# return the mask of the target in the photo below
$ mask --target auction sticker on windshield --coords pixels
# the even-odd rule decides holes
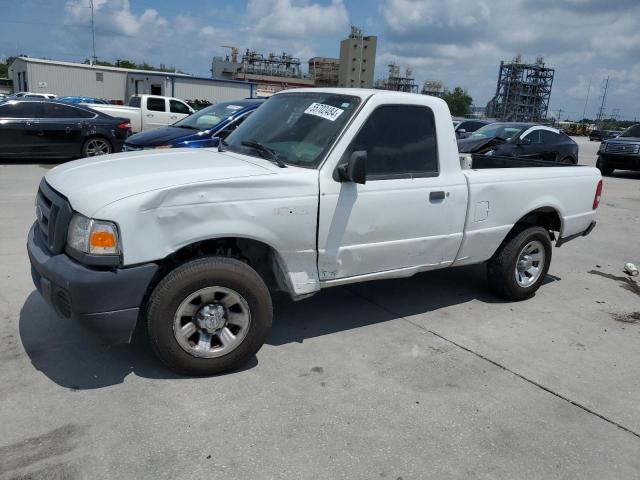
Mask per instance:
[[[303,113],[320,117],[331,121],[335,121],[344,111],[344,110],[333,106],[314,102]]]

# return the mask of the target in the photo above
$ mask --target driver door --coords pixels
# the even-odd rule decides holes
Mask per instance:
[[[440,170],[434,114],[430,107],[406,104],[373,106],[371,100],[366,108],[373,111],[366,117],[364,111],[359,115],[367,119],[341,156],[339,163],[346,161],[354,151],[366,151],[367,184],[340,183],[332,173],[333,165],[323,168],[320,181],[320,213],[318,239],[318,268],[320,281],[334,281],[346,278],[412,268],[423,270],[452,262],[455,257],[462,235],[467,198],[467,187],[462,173],[445,172]],[[443,134],[444,152],[451,141],[447,135]]]

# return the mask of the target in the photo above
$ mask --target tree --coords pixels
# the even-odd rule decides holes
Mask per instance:
[[[11,56],[9,56],[3,61],[0,60],[0,78],[8,78],[8,69],[11,64],[15,59],[17,57]]]
[[[471,113],[470,108],[473,102],[472,97],[467,92],[460,87],[455,87],[453,91],[445,90],[442,98],[448,105],[452,115],[455,116],[463,116]]]

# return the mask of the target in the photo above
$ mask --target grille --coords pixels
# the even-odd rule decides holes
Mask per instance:
[[[68,201],[61,195],[53,190],[43,179],[40,185],[36,199],[36,215],[39,227],[46,245],[52,254],[57,254],[62,253],[65,245],[68,226],[72,213],[71,207]]]
[[[619,143],[607,143],[605,148],[605,152],[610,153],[632,153],[630,154],[638,153],[639,149],[639,145],[635,144]]]
[[[71,304],[71,300],[68,293],[64,290],[61,289],[56,291],[55,298],[55,306],[60,315],[66,318],[71,317],[72,311]]]

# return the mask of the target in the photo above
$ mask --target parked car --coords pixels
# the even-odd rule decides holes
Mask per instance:
[[[185,102],[177,98],[148,95],[137,95],[130,98],[127,106],[109,105],[91,105],[92,108],[100,112],[110,115],[128,119],[132,126],[133,133],[159,128],[175,123],[177,121],[194,113],[194,110]]]
[[[38,188],[37,220],[27,237],[34,284],[61,317],[77,319],[128,340],[140,316],[154,350],[169,367],[188,374],[214,374],[234,368],[252,358],[266,339],[272,322],[271,291],[282,290],[299,300],[328,287],[370,280],[410,276],[428,270],[488,262],[488,285],[503,298],[516,301],[531,297],[543,283],[550,264],[553,238],[558,245],[592,231],[602,185],[600,172],[593,167],[573,166],[462,170],[454,143],[452,120],[445,102],[435,97],[376,90],[318,88],[286,90],[271,97],[215,150],[209,149],[171,149],[159,152],[129,152],[111,156],[108,162],[96,161],[71,162],[48,171]]]
[[[169,126],[135,134],[128,138],[124,146],[124,151],[130,151],[159,148],[178,148],[182,147],[193,148],[217,147],[220,138],[225,138],[232,132],[256,109],[265,101],[254,98],[229,102],[222,102],[205,108]]]
[[[57,96],[53,94],[44,93],[24,92],[17,92],[8,96],[7,99],[20,99],[24,98],[39,99],[56,100]]]
[[[569,137],[554,128],[531,123],[515,123],[495,123],[482,127],[467,138],[458,140],[458,148],[460,153],[484,153],[489,155],[508,156],[522,158],[532,158],[570,164],[576,164],[578,160],[578,144]]]
[[[600,170],[603,175],[611,175],[615,169],[640,171],[640,124],[636,124],[628,128],[617,137],[605,140],[601,143],[598,153],[598,157],[596,165]]]
[[[35,158],[72,158],[96,156],[120,151],[125,139],[130,133],[130,124],[126,118],[114,118],[82,106],[74,106],[55,101],[29,100],[11,100],[0,104],[0,158],[16,157]]]
[[[453,122],[454,126],[454,130],[457,138],[466,138],[474,132],[480,128],[486,125],[493,123],[493,121],[489,120],[470,119],[460,118],[454,118]]]
[[[59,97],[58,100],[66,103],[77,104],[90,104],[111,105],[107,100],[91,97],[75,96],[66,96],[64,97]]]
[[[614,138],[620,135],[622,132],[618,131],[604,130],[597,130],[593,129],[589,134],[589,141],[602,141],[610,138]]]

